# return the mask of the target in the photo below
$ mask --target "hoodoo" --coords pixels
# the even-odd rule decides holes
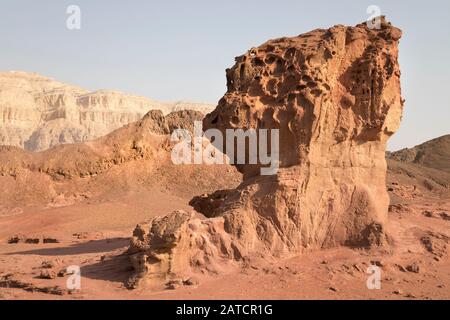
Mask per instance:
[[[204,129],[215,128],[223,132],[228,129],[279,129],[280,170],[274,175],[259,175],[259,165],[238,165],[238,169],[244,174],[244,181],[236,190],[222,191],[192,199],[192,205],[205,216],[179,211],[138,226],[134,232],[129,251],[136,273],[130,281],[132,288],[145,280],[182,278],[200,270],[219,271],[224,264],[262,257],[285,257],[300,253],[306,249],[317,249],[343,245],[365,247],[383,245],[386,240],[385,228],[389,200],[385,185],[386,175],[385,149],[388,138],[398,129],[403,110],[398,59],[398,43],[402,32],[381,17],[380,29],[371,29],[365,23],[352,27],[338,25],[326,30],[318,29],[296,37],[271,40],[237,58],[234,66],[227,70],[228,90],[215,110],[204,118]]]

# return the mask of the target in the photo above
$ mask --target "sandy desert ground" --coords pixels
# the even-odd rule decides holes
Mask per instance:
[[[130,264],[124,252],[128,249],[130,235],[134,226],[130,223],[128,227],[112,228],[108,220],[125,218],[117,208],[131,207],[125,201],[97,207],[79,205],[64,209],[37,210],[12,217],[3,217],[1,223],[1,237],[2,241],[0,262],[2,299],[450,299],[450,264],[448,259],[449,221],[440,216],[428,217],[423,212],[449,212],[450,200],[429,198],[420,200],[389,214],[390,222],[389,231],[393,238],[393,246],[387,249],[370,251],[346,248],[331,249],[320,252],[306,253],[302,256],[273,263],[252,265],[223,276],[207,276],[197,279],[200,283],[193,286],[157,292],[142,290],[128,290],[123,286],[130,274]],[[70,294],[64,289],[67,276],[50,279],[40,279],[41,271],[57,272],[70,265],[80,265],[82,274],[82,290]],[[21,226],[20,231],[26,234],[43,234],[59,240],[57,244],[6,244],[11,234],[10,225]],[[364,273],[370,264],[380,265],[382,272],[382,288],[378,290],[368,290],[366,284],[369,274]],[[160,213],[164,204],[169,206],[177,201],[181,208],[184,200],[160,194],[158,206],[153,206],[147,202],[149,212]],[[136,212],[136,219],[149,218],[142,212]],[[94,215],[104,215],[108,213],[108,217],[88,218]],[[148,197],[148,194],[138,194],[133,197]]]
[[[387,184],[394,204],[390,206],[388,232],[391,238],[390,246],[380,249],[335,248],[317,252],[307,252],[300,256],[280,261],[262,261],[233,270],[223,275],[206,275],[197,277],[190,286],[183,286],[174,290],[167,289],[154,292],[146,289],[127,290],[125,284],[131,273],[131,266],[126,252],[129,245],[129,237],[136,224],[153,216],[165,214],[172,207],[189,209],[189,197],[173,196],[169,191],[149,190],[129,192],[113,199],[96,199],[59,207],[42,207],[28,208],[15,214],[5,215],[0,218],[0,282],[2,299],[450,299],[450,267],[448,246],[450,239],[450,197],[429,192],[421,192],[422,188],[418,183],[416,195],[412,196],[409,190],[414,187],[406,182],[394,189],[389,184],[400,182],[404,175],[390,174]],[[66,289],[67,275],[57,273],[71,265],[81,266],[81,290],[70,292]],[[369,275],[366,271],[371,264],[379,266],[382,272],[381,289],[369,290],[366,284]],[[21,234],[31,239],[36,238],[56,239],[59,243],[33,244],[23,243],[7,244],[15,234]],[[42,279],[41,275],[50,275],[50,279]]]

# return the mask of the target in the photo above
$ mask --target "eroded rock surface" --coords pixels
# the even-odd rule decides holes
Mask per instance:
[[[386,190],[386,169],[385,150],[387,139],[398,129],[404,104],[401,95],[397,45],[402,33],[383,18],[380,29],[369,29],[365,24],[349,27],[338,25],[327,30],[319,29],[296,37],[271,40],[237,58],[234,66],[227,70],[228,90],[216,109],[204,118],[204,129],[215,128],[223,132],[227,129],[280,129],[280,169],[276,175],[264,176],[259,174],[261,165],[237,165],[246,179],[236,190],[220,191],[210,196],[199,196],[191,204],[209,218],[200,218],[178,211],[136,229],[130,249],[131,257],[137,272],[130,285],[170,278],[184,277],[195,271],[219,271],[224,264],[256,258],[284,257],[300,253],[306,249],[318,249],[341,245],[358,246],[383,245],[386,241],[385,227],[389,200]]]

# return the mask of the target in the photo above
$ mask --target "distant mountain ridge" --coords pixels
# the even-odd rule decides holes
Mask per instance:
[[[105,135],[125,125],[140,120],[149,110],[160,110],[165,114],[176,111],[189,109],[199,111],[205,114],[213,110],[215,106],[210,104],[180,101],[171,103],[161,102],[147,98],[110,90],[101,90],[90,92],[82,88],[62,83],[35,73],[13,71],[9,72],[0,72],[0,145],[16,146],[31,151],[42,151],[61,144],[74,143],[88,141]]]
[[[412,148],[407,148],[394,152],[388,153],[387,158],[403,162],[418,164],[422,166],[443,171],[450,173],[450,134],[433,139]]]

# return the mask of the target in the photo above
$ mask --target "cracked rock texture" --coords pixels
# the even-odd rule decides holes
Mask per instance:
[[[389,24],[383,16],[380,29],[369,29],[364,23],[353,27],[338,25],[326,30],[318,29],[296,37],[271,40],[237,58],[234,66],[226,71],[228,90],[215,110],[204,118],[204,129],[215,128],[223,132],[227,129],[280,129],[280,168],[277,174],[269,176],[259,175],[261,165],[237,165],[238,169],[244,174],[244,182],[235,190],[223,190],[194,198],[191,203],[205,218],[177,211],[163,218],[155,219],[145,226],[137,226],[129,251],[137,273],[129,283],[133,287],[142,282],[185,276],[198,271],[222,272],[223,267],[256,258],[286,257],[311,249],[319,249],[342,245],[366,247],[383,245],[387,238],[385,231],[389,199],[386,189],[386,170],[385,149],[387,140],[399,127],[403,108],[398,60],[398,43],[402,32]]]

